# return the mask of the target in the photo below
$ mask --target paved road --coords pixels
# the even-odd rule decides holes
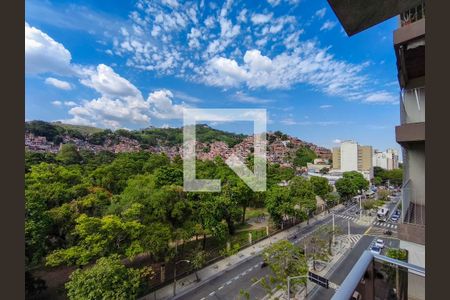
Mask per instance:
[[[222,275],[197,288],[194,290],[180,296],[176,299],[195,299],[199,300],[212,299],[236,299],[239,295],[241,289],[250,293],[250,299],[260,299],[264,297],[266,293],[259,283],[254,282],[268,275],[270,271],[269,267],[261,268],[261,264],[262,260],[261,256],[256,256],[249,260],[226,272]],[[310,233],[322,225],[327,224],[331,224],[331,214],[323,219],[304,227],[300,228],[297,234],[298,238],[291,241],[295,244],[299,242]],[[351,222],[350,230],[352,234],[362,234],[367,227],[360,226]],[[336,217],[335,221],[335,225],[347,229],[347,220]],[[342,213],[350,208],[345,208],[337,212]]]
[[[352,249],[346,258],[340,263],[325,276],[327,278],[332,282],[336,284],[341,285],[350,271],[358,260],[364,251],[370,249],[371,245],[375,241],[377,237],[365,235],[359,241]],[[309,295],[308,299],[315,300],[324,300],[329,299],[333,296],[335,291],[332,289],[326,289],[321,287],[317,287],[313,289]],[[386,248],[398,248],[400,242],[396,239],[392,239],[383,237],[379,237],[385,241]]]

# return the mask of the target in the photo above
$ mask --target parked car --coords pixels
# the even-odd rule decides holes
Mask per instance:
[[[376,246],[372,246],[370,250],[372,253],[376,254],[380,254],[381,252],[381,248]]]
[[[384,248],[385,245],[383,240],[381,239],[377,239],[375,243],[375,247],[376,246],[380,248]]]
[[[362,300],[362,296],[359,292],[355,291],[354,292],[352,296],[351,300]]]

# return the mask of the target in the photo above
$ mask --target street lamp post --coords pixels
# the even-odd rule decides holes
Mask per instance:
[[[287,279],[287,299],[290,300],[290,281],[291,279],[306,278],[309,276],[307,275],[299,275],[301,276],[296,276],[292,277],[288,276]],[[305,283],[305,298],[306,300],[307,292],[307,280]]]
[[[177,295],[176,294],[176,266],[178,263],[185,262],[190,263],[190,261],[188,260],[180,260],[176,262],[175,261],[174,268],[174,277],[173,292],[173,296]]]
[[[334,245],[335,239],[335,216],[333,212],[332,214],[332,235],[333,233],[332,240],[333,238],[332,242]]]

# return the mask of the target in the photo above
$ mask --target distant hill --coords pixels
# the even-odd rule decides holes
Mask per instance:
[[[53,125],[61,127],[67,130],[72,130],[80,132],[82,134],[87,135],[99,132],[102,132],[104,129],[94,127],[90,126],[78,125],[67,124],[57,121],[59,122],[52,122]]]
[[[29,151],[58,153],[60,144],[73,143],[80,149],[97,152],[105,150],[116,153],[121,152],[130,152],[142,150],[147,150],[153,152],[163,152],[172,157],[181,154],[183,139],[183,128],[159,128],[153,127],[137,130],[131,130],[119,129],[115,131],[87,126],[71,125],[59,122],[31,121],[25,123],[25,146]],[[253,137],[243,134],[237,134],[216,129],[204,124],[196,124],[196,138],[199,143],[197,150],[204,159],[211,159],[217,156],[227,157],[234,153],[245,157],[253,152]],[[268,161],[283,164],[306,165],[300,159],[305,159],[309,161],[316,157],[331,159],[330,150],[285,134],[279,131],[267,132],[268,148]]]
[[[119,129],[114,131],[88,126],[66,124],[59,122],[48,122],[38,120],[25,122],[25,132],[34,134],[36,136],[43,136],[49,141],[58,144],[62,142],[64,136],[85,140],[93,144],[98,145],[102,144],[108,139],[116,141],[121,137],[137,140],[144,148],[148,146],[170,146],[181,145],[183,141],[183,132],[182,128],[161,128],[151,127],[139,130],[131,130]],[[196,124],[196,135],[197,140],[204,143],[211,143],[216,141],[220,141],[224,142],[231,147],[241,142],[247,135],[228,132],[212,128],[205,124]]]

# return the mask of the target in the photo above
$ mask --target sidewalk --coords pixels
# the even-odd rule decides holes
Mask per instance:
[[[280,240],[286,239],[291,235],[297,232],[299,228],[307,227],[307,221],[303,222],[256,243],[255,244],[240,251],[236,254],[219,261],[198,271],[198,274],[201,279],[201,282],[196,282],[196,277],[194,273],[177,280],[177,287],[176,285],[177,296],[173,297],[173,284],[170,284],[139,299],[141,300],[153,300],[174,299],[196,288],[205,284],[213,279],[218,277],[227,271],[234,268],[238,265],[254,257],[259,254],[268,246]],[[318,215],[310,219],[310,226],[316,222],[325,218],[329,215],[326,210]],[[332,211],[342,208],[344,206],[340,204],[332,209]]]

